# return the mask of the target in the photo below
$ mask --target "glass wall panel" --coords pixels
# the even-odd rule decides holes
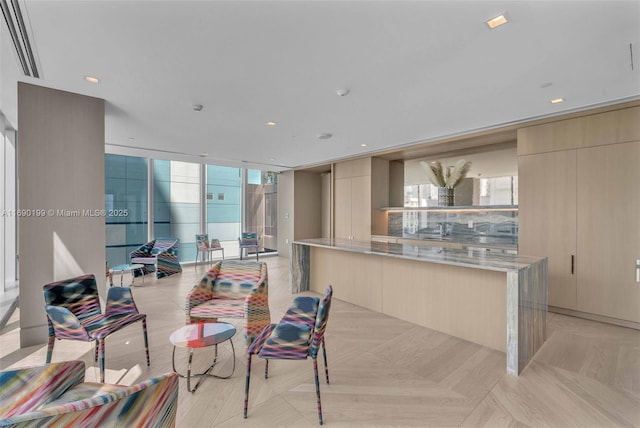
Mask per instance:
[[[219,239],[225,249],[225,253],[227,257],[239,254],[237,239],[240,235],[241,229],[241,216],[242,176],[240,168],[206,165],[206,211],[207,215],[206,222],[206,231],[210,238]]]
[[[128,263],[128,253],[148,241],[148,168],[147,159],[143,158],[118,155],[105,154],[105,207],[107,211],[106,224],[106,255],[109,266],[115,266],[121,264]]]
[[[247,172],[247,183],[250,185],[258,185],[262,184],[262,170],[248,169]]]
[[[201,201],[200,178],[200,164],[176,161],[160,160],[154,160],[153,176],[154,212],[154,238],[176,238],[180,240],[179,261],[194,261],[196,257],[195,235],[200,232],[200,205]]]
[[[256,231],[262,238],[262,251],[269,252],[277,250],[277,173],[258,170],[246,170],[247,183],[243,183],[245,169],[213,165],[207,165],[169,160],[149,160],[142,158],[106,154],[106,180],[105,205],[111,214],[106,220],[108,266],[128,263],[128,253],[152,238],[176,238],[180,240],[179,258],[181,262],[193,262],[196,257],[195,235],[204,231],[212,238],[219,239],[224,247],[226,258],[239,256],[238,239],[242,231]],[[148,161],[153,162],[153,180],[149,183]],[[148,223],[151,217],[153,222],[153,236],[148,236]],[[149,190],[153,196],[153,206],[150,217]],[[246,225],[242,221],[243,205],[246,211]]]

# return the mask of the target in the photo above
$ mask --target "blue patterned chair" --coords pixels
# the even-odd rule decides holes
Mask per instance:
[[[155,270],[157,279],[183,271],[178,258],[179,248],[179,239],[173,238],[158,238],[148,242],[129,253],[130,264],[145,264],[144,272],[145,274]]]
[[[89,382],[84,382],[85,364],[81,361],[66,361],[44,365],[12,369],[0,372],[0,427],[147,427],[175,427],[178,393],[178,374],[168,373],[128,386]]]
[[[268,378],[269,359],[295,360],[304,360],[311,356],[313,364],[319,424],[323,424],[317,360],[318,351],[322,345],[326,381],[329,385],[329,378],[324,335],[326,329],[332,297],[332,287],[329,286],[320,300],[315,297],[297,296],[278,324],[268,324],[247,350],[247,365],[244,408],[244,418],[247,418],[252,354],[265,359],[265,378]]]
[[[146,314],[139,313],[133,298],[130,287],[110,287],[108,291],[105,313],[102,313],[96,280],[93,274],[81,276],[47,284],[43,287],[49,331],[48,348],[46,362],[51,362],[55,340],[60,339],[80,340],[90,342],[95,341],[95,361],[99,360],[100,370],[100,381],[104,383],[105,357],[105,340],[110,334],[138,321],[142,322],[143,333],[147,364],[150,365],[146,319]]]
[[[256,233],[243,232],[238,239],[239,242],[240,258],[242,260],[244,250],[247,249],[247,251],[252,248],[255,250],[256,260],[259,260],[259,251],[260,239]]]

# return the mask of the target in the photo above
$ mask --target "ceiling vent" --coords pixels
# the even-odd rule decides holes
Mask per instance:
[[[18,59],[25,75],[40,78],[39,74],[26,26],[23,17],[18,0],[10,0],[11,5],[10,7],[6,0],[0,0],[0,6],[13,42]]]

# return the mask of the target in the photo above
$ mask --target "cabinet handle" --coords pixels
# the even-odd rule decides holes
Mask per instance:
[[[573,275],[575,271],[575,255],[571,255],[571,274]]]
[[[639,283],[640,283],[640,259],[637,259],[636,262],[636,282]]]

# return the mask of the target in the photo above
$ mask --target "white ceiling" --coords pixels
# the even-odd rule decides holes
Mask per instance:
[[[0,109],[16,128],[16,80],[106,99],[106,151],[136,153],[132,148],[181,153],[178,158],[202,160],[198,154],[208,152],[207,162],[234,165],[242,164],[276,170],[313,165],[352,156],[411,145],[498,126],[624,100],[640,99],[640,1],[631,1],[236,1],[43,1],[21,0],[42,74],[41,80],[21,75],[4,22],[0,36]],[[511,22],[495,30],[488,30],[483,21],[505,11]],[[83,81],[85,75],[97,76],[102,80],[97,86]],[[565,103],[552,105],[548,100],[564,96]],[[340,98],[335,92],[345,87],[351,94]],[[318,140],[319,133],[333,133],[329,140]],[[205,106],[201,112],[193,112],[194,103]],[[277,121],[276,127],[265,126],[266,121]],[[630,44],[635,52],[632,71]]]

